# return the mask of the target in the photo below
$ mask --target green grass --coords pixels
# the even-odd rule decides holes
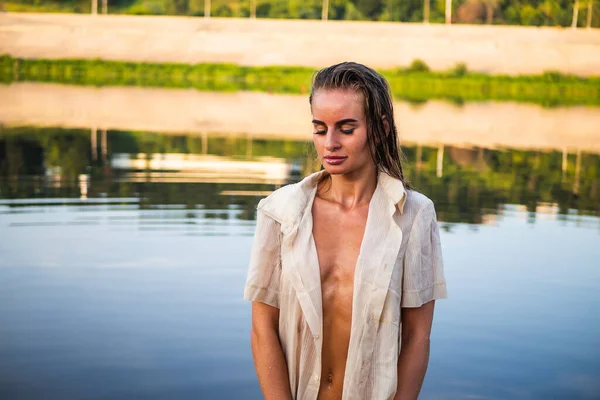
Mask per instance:
[[[67,3],[65,4],[48,2],[39,4],[31,4],[15,2],[4,2],[3,7],[5,11],[14,12],[48,13],[79,13],[84,12],[89,13],[92,6],[82,7]]]
[[[20,59],[5,55],[0,57],[0,82],[9,83],[22,81],[35,82],[50,82],[80,85],[105,86],[129,86],[175,88],[193,88],[206,91],[263,91],[277,93],[308,93],[314,68],[300,67],[250,67],[228,64],[140,63],[113,61],[73,59]],[[417,60],[408,68],[398,68],[379,71],[389,80],[395,98],[418,103],[433,99],[442,99],[456,102],[496,100],[535,103],[547,106],[570,105],[600,105],[600,77],[585,78],[552,72],[531,76],[488,75],[470,72],[463,63],[445,72],[431,72],[424,63]]]

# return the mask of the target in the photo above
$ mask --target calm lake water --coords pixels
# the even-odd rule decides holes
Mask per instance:
[[[318,168],[308,143],[282,140],[250,140],[243,135],[171,134],[48,128],[0,128],[0,399],[261,399],[249,346],[250,306],[242,297],[258,200],[271,191]],[[435,200],[440,222],[449,298],[436,304],[430,364],[421,399],[600,399],[600,157],[595,154],[506,149],[464,149],[438,145],[405,148],[407,175],[417,189]]]

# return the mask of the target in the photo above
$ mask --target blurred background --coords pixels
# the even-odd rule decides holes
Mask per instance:
[[[344,60],[360,61],[379,70],[391,83],[408,181],[435,202],[442,238],[449,298],[436,304],[430,364],[421,399],[600,399],[600,29],[600,7],[591,0],[308,0],[110,0],[88,1],[13,0],[0,2],[0,188],[0,399],[260,399],[249,346],[250,306],[242,297],[259,199],[321,168],[313,150],[308,95],[313,71]]]

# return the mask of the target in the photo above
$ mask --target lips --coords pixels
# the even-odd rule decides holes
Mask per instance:
[[[325,156],[324,159],[325,162],[332,165],[338,165],[344,162],[347,158],[348,157],[334,156]]]

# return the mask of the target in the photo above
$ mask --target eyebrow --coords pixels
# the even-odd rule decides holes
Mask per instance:
[[[359,121],[358,120],[350,118],[346,118],[348,119],[343,119],[339,121],[336,122],[335,125],[338,126],[350,123],[356,123]],[[324,122],[319,120],[313,119],[312,122],[313,124],[326,126],[326,124]]]

